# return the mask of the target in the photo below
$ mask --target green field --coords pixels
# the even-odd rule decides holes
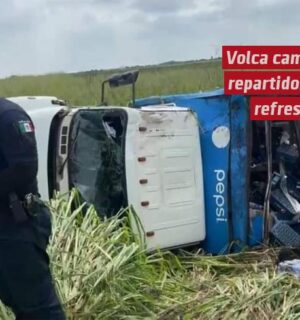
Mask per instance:
[[[130,68],[116,70],[83,72],[75,74],[53,74],[37,76],[14,76],[0,80],[0,95],[5,97],[27,95],[44,95],[57,96],[58,98],[67,100],[70,104],[75,106],[82,105],[97,105],[100,100],[100,92],[101,82],[110,75],[124,71],[130,70]],[[223,87],[223,78],[220,59],[185,63],[166,64],[156,66],[140,67],[140,75],[137,84],[137,97],[145,97],[153,95],[203,91]],[[108,100],[110,104],[121,105],[127,104],[131,97],[131,91],[128,87],[125,87],[108,91]]]

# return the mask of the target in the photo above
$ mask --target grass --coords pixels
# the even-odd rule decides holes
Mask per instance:
[[[276,250],[273,249],[214,257],[204,255],[200,252],[192,253],[183,251],[176,254],[169,252],[157,252],[147,255],[138,237],[132,233],[129,222],[134,216],[130,211],[121,217],[100,221],[92,207],[88,208],[88,214],[83,216],[81,212],[82,207],[72,210],[77,194],[73,191],[68,202],[63,198],[58,198],[51,203],[53,215],[53,234],[49,248],[53,272],[57,288],[69,320],[82,319],[92,320],[129,319],[185,320],[196,319],[202,320],[219,319],[258,319],[267,320],[284,319],[300,319],[300,281],[291,276],[277,274],[275,268]],[[0,318],[4,320],[13,319],[2,305],[0,311]]]
[[[122,71],[123,70],[107,71],[91,72],[75,74],[54,74],[39,76],[24,76],[20,77],[16,76],[0,80],[0,96],[45,95],[56,96],[67,101],[71,104],[76,106],[81,105],[97,105],[100,100],[100,90],[101,82],[111,74]],[[186,92],[206,91],[218,87],[223,87],[223,77],[220,60],[209,60],[196,63],[184,64],[169,66],[163,66],[147,68],[141,68],[140,75],[137,84],[137,97]],[[131,90],[127,87],[116,89],[108,91],[108,100],[111,105],[122,105],[127,104],[130,99]]]

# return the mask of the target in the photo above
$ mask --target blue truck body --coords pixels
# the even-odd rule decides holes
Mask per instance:
[[[247,246],[252,246],[262,242],[262,219],[258,216],[251,219],[249,213],[248,187],[249,171],[249,129],[248,102],[245,96],[225,96],[223,90],[210,91],[212,92],[159,96],[140,99],[135,102],[135,107],[151,105],[175,103],[177,106],[188,107],[198,115],[202,155],[204,183],[206,231],[206,238],[202,246],[206,252],[214,254],[222,254],[234,251],[238,251]]]

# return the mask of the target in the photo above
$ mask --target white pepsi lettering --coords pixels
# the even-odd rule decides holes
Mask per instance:
[[[214,170],[216,180],[215,189],[215,194],[213,195],[215,206],[216,221],[219,222],[227,222],[227,219],[225,215],[225,207],[224,209],[225,203],[225,186],[224,182],[226,178],[226,175],[224,170],[216,169],[218,170]]]

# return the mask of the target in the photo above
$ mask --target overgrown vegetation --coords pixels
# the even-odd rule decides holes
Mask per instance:
[[[139,238],[133,234],[128,222],[133,213],[116,218],[100,221],[92,207],[88,209],[87,214],[83,217],[80,207],[72,211],[76,193],[72,192],[69,202],[61,197],[51,202],[53,216],[53,234],[49,251],[52,263],[52,268],[57,288],[63,302],[69,319],[73,320],[78,319],[98,320],[107,319],[154,319],[167,320],[182,319],[186,320],[193,319],[205,320],[216,319],[300,319],[300,281],[288,275],[278,275],[275,270],[274,263],[276,252],[272,249],[256,252],[246,252],[239,254],[217,257],[205,256],[200,253],[180,252],[176,254],[169,252],[157,252],[147,255],[140,243]],[[2,306],[0,310],[0,319],[11,319]]]
[[[114,70],[110,71],[94,71],[76,74],[55,74],[40,76],[24,76],[20,77],[16,76],[0,80],[0,96],[41,95],[46,95],[55,96],[68,101],[73,105],[97,105],[100,100],[100,86],[102,81],[112,74],[124,71],[125,70]],[[204,91],[223,86],[223,79],[220,60],[209,60],[195,63],[181,64],[172,66],[162,66],[145,68],[141,68],[140,74],[137,85],[137,97],[144,97],[152,95],[168,94],[186,92]],[[131,90],[127,87],[117,89],[108,91],[108,97],[110,104],[121,105],[127,104],[131,97]]]

